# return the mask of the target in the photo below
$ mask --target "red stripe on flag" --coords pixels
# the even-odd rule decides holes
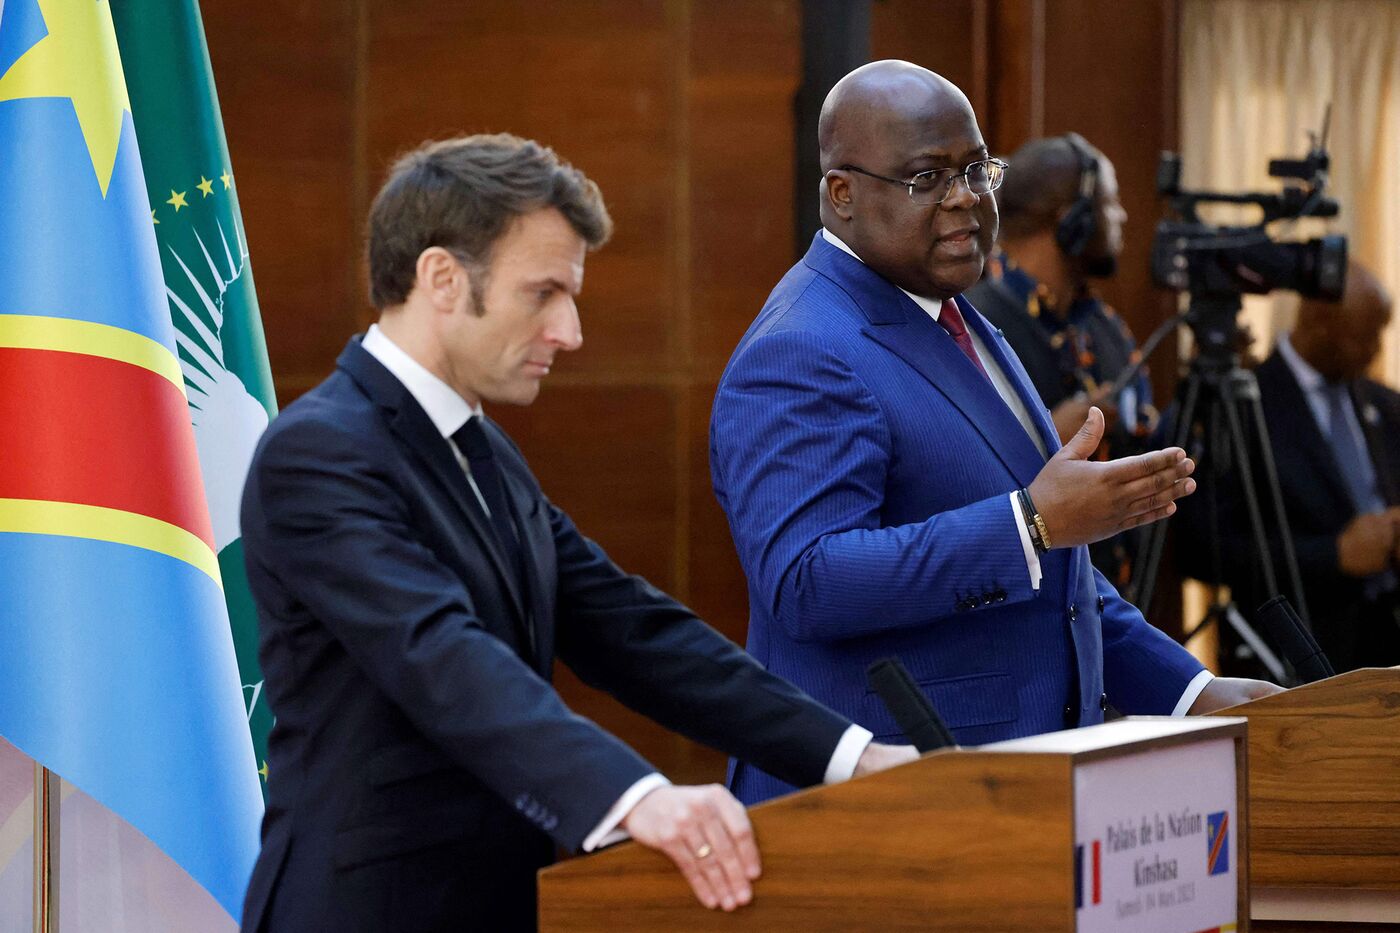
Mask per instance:
[[[1208,874],[1214,872],[1216,866],[1221,852],[1228,828],[1228,810],[1222,816],[1218,830],[1209,855],[1208,864]]]
[[[198,471],[198,462],[186,399],[168,380],[144,368],[115,360],[68,352],[0,347],[0,498],[58,501],[100,506],[150,516],[188,530],[213,547],[213,537]]]
[[[1100,840],[1094,840],[1093,845],[1092,860],[1093,864],[1092,873],[1093,877],[1092,904],[1099,904],[1101,900],[1101,844]]]

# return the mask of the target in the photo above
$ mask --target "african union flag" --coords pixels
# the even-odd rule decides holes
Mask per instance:
[[[123,817],[157,844],[235,917],[255,854],[262,800],[172,324],[112,18],[107,3],[94,0],[0,0],[0,735]]]

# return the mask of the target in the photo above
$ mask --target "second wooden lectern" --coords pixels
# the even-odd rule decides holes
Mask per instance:
[[[1255,920],[1362,922],[1386,925],[1377,929],[1400,929],[1400,668],[1356,670],[1222,711],[1218,715],[1247,717],[1249,723],[1250,863],[1253,884],[1252,911]]]
[[[765,867],[751,905],[728,915],[698,905],[682,877],[664,856],[632,843],[544,870],[540,877],[540,928],[543,933],[636,930],[748,930],[837,931],[910,929],[944,931],[1159,931],[1181,933],[1211,929],[1247,929],[1245,849],[1245,736],[1243,720],[1133,719],[965,750],[942,750],[890,771],[781,798],[750,810]]]

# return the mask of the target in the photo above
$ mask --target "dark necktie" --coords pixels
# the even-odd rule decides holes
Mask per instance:
[[[1329,426],[1329,439],[1333,452],[1357,511],[1362,513],[1377,512],[1384,510],[1384,501],[1377,492],[1375,471],[1362,438],[1357,437],[1346,414],[1353,404],[1346,384],[1329,384],[1323,389],[1328,402]]]
[[[952,337],[957,345],[984,377],[990,379],[974,347],[963,317],[954,300],[948,299],[943,303],[938,322]]]
[[[507,497],[503,478],[479,417],[473,416],[451,437],[468,462],[472,478],[490,513],[490,524],[521,589],[522,596],[527,593],[522,550]]]

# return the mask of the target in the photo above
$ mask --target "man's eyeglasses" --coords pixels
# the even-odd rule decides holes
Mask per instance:
[[[1003,182],[1008,163],[995,157],[970,163],[963,171],[959,172],[951,168],[944,168],[922,172],[906,180],[897,179],[877,174],[851,164],[840,165],[841,170],[856,172],[885,182],[907,188],[911,199],[917,204],[924,205],[941,203],[948,197],[957,179],[962,178],[971,193],[979,196],[996,190]]]

